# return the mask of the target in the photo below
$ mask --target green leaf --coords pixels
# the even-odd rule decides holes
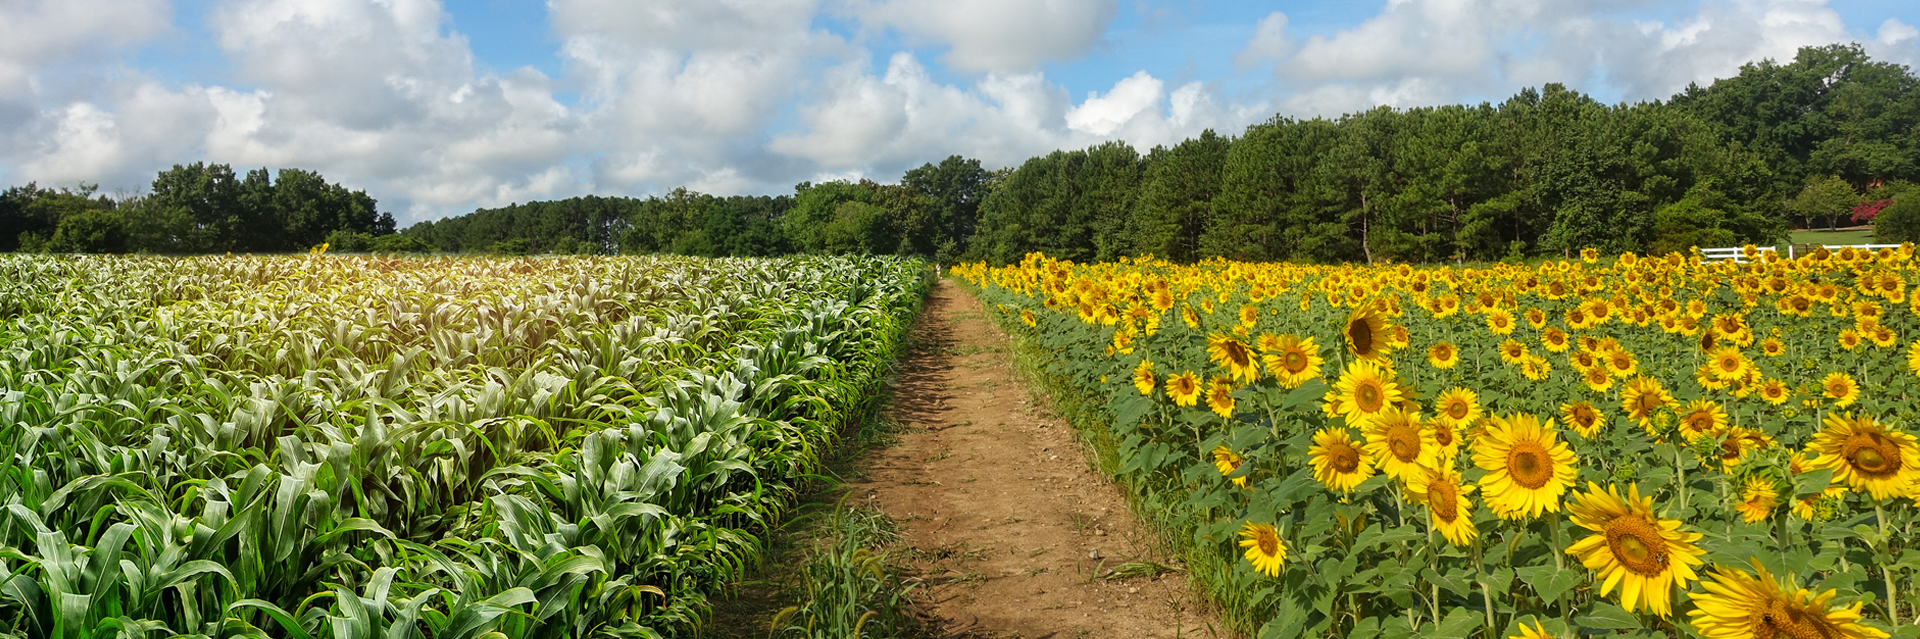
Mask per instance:
[[[1607,602],[1602,601],[1594,603],[1594,608],[1587,614],[1576,619],[1576,623],[1582,627],[1607,630],[1638,629],[1643,626],[1638,617],[1618,606]]]
[[[1559,601],[1562,595],[1585,579],[1589,575],[1586,570],[1578,568],[1557,568],[1552,566],[1521,567],[1515,571],[1523,582],[1529,585],[1547,602]]]
[[[1437,639],[1449,639],[1469,636],[1472,631],[1484,625],[1484,616],[1473,609],[1466,607],[1454,607],[1447,612],[1443,621],[1423,635]]]
[[[1818,494],[1830,486],[1834,468],[1822,468],[1798,475],[1793,478],[1796,498],[1802,498]]]

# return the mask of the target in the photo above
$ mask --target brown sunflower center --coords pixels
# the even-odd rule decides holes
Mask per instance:
[[[1384,401],[1384,391],[1376,382],[1368,381],[1360,384],[1355,388],[1354,395],[1356,404],[1361,411],[1369,414],[1377,412],[1382,408]]]
[[[1902,463],[1900,452],[1895,444],[1878,433],[1855,434],[1843,447],[1843,456],[1848,459],[1853,470],[1877,479],[1891,477],[1897,474],[1901,469]]]
[[[1538,489],[1549,483],[1553,476],[1552,461],[1545,448],[1537,442],[1523,441],[1513,445],[1508,454],[1508,472],[1515,482],[1528,489]]]
[[[1284,354],[1281,359],[1283,368],[1290,373],[1299,373],[1305,370],[1308,364],[1308,359],[1304,354],[1294,351],[1289,351]]]
[[[1226,357],[1233,366],[1239,368],[1244,368],[1250,366],[1251,362],[1251,354],[1244,345],[1236,341],[1229,341],[1224,344],[1223,349]]]
[[[1595,410],[1589,406],[1581,405],[1574,408],[1572,416],[1574,421],[1577,426],[1583,429],[1589,428],[1593,426],[1597,418],[1597,414]]]
[[[1449,346],[1443,345],[1439,345],[1434,348],[1434,359],[1442,361],[1451,360],[1453,353],[1453,349]]]
[[[1363,320],[1349,321],[1346,333],[1348,339],[1355,353],[1362,355],[1368,355],[1373,352],[1372,345],[1374,338],[1373,331],[1367,322]]]
[[[1849,386],[1846,381],[1837,379],[1827,383],[1827,392],[1830,396],[1837,397],[1843,396],[1847,394],[1849,390]]]
[[[1698,433],[1704,432],[1708,430],[1712,427],[1714,421],[1711,414],[1704,410],[1699,410],[1689,413],[1681,419],[1687,429],[1693,432]]]
[[[1197,389],[1192,379],[1185,377],[1176,377],[1174,380],[1174,387],[1177,393],[1183,395],[1190,396],[1196,393]]]
[[[1457,489],[1449,481],[1437,480],[1429,483],[1427,487],[1428,495],[1428,503],[1436,518],[1444,522],[1451,523],[1459,517],[1457,503],[1458,498]]]
[[[1719,361],[1719,369],[1727,373],[1737,373],[1740,369],[1740,363],[1738,359],[1731,357],[1722,357]]]
[[[1827,639],[1841,635],[1837,631],[1797,606],[1791,606],[1778,597],[1772,597],[1763,608],[1756,609],[1750,618],[1750,627],[1756,637],[1798,639]]]
[[[1604,534],[1609,547],[1616,560],[1629,570],[1644,577],[1655,577],[1667,570],[1669,559],[1666,542],[1657,524],[1640,515],[1624,515],[1609,520],[1604,527]]]
[[[1402,424],[1391,427],[1387,434],[1388,447],[1391,453],[1402,462],[1410,462],[1417,458],[1421,448],[1421,444],[1418,430],[1411,426]]]
[[[1443,447],[1450,446],[1454,440],[1454,434],[1452,428],[1444,424],[1436,423],[1434,430],[1435,439],[1437,444]]]
[[[1343,474],[1355,472],[1359,465],[1359,454],[1351,445],[1344,443],[1337,443],[1329,448],[1327,455],[1332,468],[1338,472]]]
[[[1255,535],[1255,539],[1257,547],[1261,554],[1267,557],[1276,557],[1279,553],[1279,547],[1280,541],[1274,533],[1264,528],[1260,528]]]
[[[1471,408],[1466,401],[1456,399],[1450,402],[1446,408],[1446,414],[1451,418],[1457,420],[1463,420],[1469,415]]]

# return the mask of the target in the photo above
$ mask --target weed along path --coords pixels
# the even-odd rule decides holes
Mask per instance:
[[[905,427],[899,445],[874,451],[865,467],[866,476],[851,484],[852,498],[873,504],[900,524],[912,549],[913,562],[944,626],[942,636],[955,638],[1204,637],[1221,628],[1187,591],[1183,574],[1139,575],[1141,562],[1174,563],[1155,536],[1137,524],[1118,489],[1090,467],[1087,454],[1069,426],[1029,393],[1013,368],[1008,339],[983,313],[981,303],[950,282],[939,284],[916,333],[916,348],[902,365],[891,416]]]

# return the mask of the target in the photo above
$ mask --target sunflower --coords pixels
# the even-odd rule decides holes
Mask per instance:
[[[1542,346],[1550,352],[1559,353],[1567,352],[1571,344],[1570,338],[1563,330],[1556,326],[1549,326],[1543,332],[1541,338]]]
[[[1848,328],[1839,332],[1838,338],[1840,345],[1845,349],[1849,351],[1856,351],[1863,345],[1864,341],[1862,336],[1854,329]]]
[[[1600,430],[1606,423],[1606,417],[1589,402],[1582,400],[1564,404],[1560,407],[1561,413],[1567,424],[1583,437],[1591,439],[1597,436]]]
[[[1028,327],[1033,327],[1037,326],[1037,321],[1033,313],[1028,309],[1022,309],[1020,312],[1021,321]]]
[[[1704,399],[1690,401],[1685,407],[1678,411],[1678,419],[1681,433],[1685,441],[1690,443],[1702,436],[1723,429],[1729,421],[1724,410],[1718,403]]]
[[[1133,386],[1143,395],[1151,395],[1156,386],[1156,378],[1152,370],[1153,366],[1152,362],[1143,359],[1135,369],[1133,375]]]
[[[1243,457],[1229,449],[1222,444],[1211,451],[1215,466],[1223,476],[1232,475],[1245,461]],[[1246,476],[1232,478],[1231,481],[1237,486],[1244,488],[1249,485]]]
[[[1184,304],[1181,307],[1181,320],[1191,329],[1199,329],[1199,318],[1192,306]]]
[[[1784,404],[1791,395],[1790,390],[1784,382],[1778,379],[1770,378],[1761,383],[1758,388],[1761,399],[1771,405],[1778,406]]]
[[[1612,388],[1614,381],[1604,368],[1594,367],[1580,371],[1580,378],[1591,391],[1602,394]]]
[[[1920,375],[1920,340],[1916,340],[1909,347],[1906,354],[1906,361],[1910,372]]]
[[[1718,433],[1720,439],[1717,457],[1722,469],[1729,472],[1743,461],[1749,453],[1774,447],[1774,440],[1761,431],[1741,426],[1730,426]]]
[[[1539,356],[1530,354],[1523,358],[1520,363],[1524,376],[1533,381],[1545,381],[1549,376],[1552,369],[1551,364],[1545,359]]]
[[[1515,365],[1520,364],[1528,354],[1528,349],[1526,345],[1508,337],[1498,347],[1498,354],[1504,363]]]
[[[1435,455],[1439,467],[1451,468],[1458,456],[1461,440],[1458,429],[1438,419],[1426,420],[1425,425],[1432,436],[1435,444]]]
[[[1510,335],[1516,327],[1514,315],[1509,311],[1501,308],[1493,308],[1487,312],[1485,321],[1490,331],[1497,335]]]
[[[1490,417],[1485,433],[1474,442],[1473,454],[1476,465],[1489,471],[1479,482],[1489,506],[1496,514],[1505,519],[1536,518],[1543,512],[1558,512],[1560,498],[1572,484],[1578,471],[1577,458],[1564,441],[1558,441],[1551,418],[1544,423],[1531,414],[1517,413],[1507,417]]]
[[[1625,379],[1633,376],[1639,371],[1637,358],[1623,348],[1612,348],[1603,354],[1602,361],[1610,376],[1621,379]]]
[[[1481,409],[1478,403],[1478,395],[1473,391],[1458,386],[1440,394],[1434,404],[1436,420],[1454,428],[1464,428],[1478,420],[1481,415]]]
[[[1238,312],[1238,318],[1241,325],[1247,328],[1251,328],[1257,323],[1259,315],[1258,308],[1252,304],[1244,304]]]
[[[1471,517],[1472,503],[1465,495],[1473,491],[1474,487],[1461,485],[1461,476],[1450,468],[1423,467],[1416,469],[1408,486],[1408,496],[1411,501],[1427,505],[1432,513],[1432,525],[1450,542],[1459,547],[1470,546],[1478,534]]]
[[[1318,378],[1324,360],[1319,353],[1319,347],[1314,341],[1312,337],[1300,338],[1290,335],[1282,335],[1277,341],[1275,348],[1263,355],[1262,359],[1268,370],[1284,388],[1295,388],[1309,380]]]
[[[1206,393],[1208,407],[1216,414],[1225,419],[1229,419],[1233,416],[1236,402],[1232,395],[1235,390],[1229,378],[1216,376],[1212,379]]]
[[[1332,490],[1340,492],[1350,492],[1375,473],[1371,461],[1358,442],[1352,440],[1347,429],[1335,426],[1326,428],[1316,432],[1309,450],[1310,459],[1316,479]]]
[[[1460,362],[1458,349],[1451,343],[1442,341],[1434,344],[1427,350],[1428,362],[1437,369],[1451,369]]]
[[[1787,637],[1797,639],[1887,639],[1888,633],[1858,623],[1864,602],[1857,601],[1849,606],[1831,606],[1830,602],[1839,594],[1833,588],[1817,596],[1809,590],[1778,581],[1765,567],[1756,563],[1758,578],[1744,571],[1717,566],[1702,583],[1706,592],[1691,596],[1696,608],[1687,614],[1696,631],[1708,639],[1744,639],[1752,637]]]
[[[1761,341],[1761,352],[1768,357],[1777,357],[1781,355],[1785,352],[1785,344],[1776,338],[1770,337]]]
[[[1193,406],[1197,404],[1201,391],[1201,381],[1191,370],[1181,374],[1173,375],[1166,379],[1166,390],[1169,397],[1179,406]]]
[[[1384,358],[1389,348],[1385,318],[1372,304],[1359,306],[1348,318],[1342,331],[1349,353],[1361,360],[1376,360]]]
[[[1573,523],[1597,533],[1576,542],[1566,549],[1596,574],[1601,584],[1598,595],[1606,596],[1618,585],[1621,589],[1621,604],[1629,613],[1643,605],[1647,610],[1664,618],[1671,615],[1671,590],[1675,587],[1685,590],[1687,581],[1699,579],[1691,566],[1701,565],[1703,551],[1693,544],[1703,535],[1685,530],[1681,521],[1658,519],[1654,513],[1651,497],[1641,497],[1635,484],[1623,499],[1616,486],[1610,486],[1603,492],[1597,484],[1590,482],[1588,492],[1575,496],[1567,508]]]
[[[1833,399],[1835,407],[1846,407],[1852,405],[1859,397],[1859,386],[1851,376],[1842,372],[1833,372],[1826,376],[1822,382],[1823,394],[1826,398]]]
[[[1275,526],[1268,524],[1258,524],[1248,521],[1238,534],[1244,538],[1239,542],[1240,546],[1247,549],[1243,555],[1252,565],[1255,571],[1270,577],[1278,577],[1287,555],[1285,544]]]
[[[1209,334],[1207,352],[1211,361],[1226,368],[1232,378],[1250,383],[1258,380],[1259,372],[1254,351],[1246,344],[1236,337],[1218,333]]]
[[[1820,455],[1810,463],[1813,468],[1832,468],[1834,483],[1844,483],[1854,491],[1870,493],[1877,501],[1912,495],[1912,485],[1920,478],[1920,446],[1913,435],[1884,427],[1869,416],[1829,412],[1824,419],[1825,428],[1815,434],[1807,449]]]
[[[1715,377],[1723,381],[1731,381],[1744,378],[1748,372],[1749,366],[1748,360],[1737,348],[1730,346],[1722,346],[1715,349],[1708,354],[1708,367]]]
[[[1338,397],[1338,413],[1345,417],[1348,425],[1358,425],[1403,399],[1403,394],[1398,384],[1391,375],[1370,360],[1358,359],[1349,364],[1334,387]]]
[[[1388,409],[1373,417],[1364,430],[1366,439],[1365,450],[1378,468],[1390,477],[1405,482],[1412,481],[1411,476],[1421,468],[1435,466],[1436,445],[1431,432],[1421,427],[1417,413],[1406,412],[1397,407]]]
[[[1773,478],[1758,473],[1747,478],[1742,484],[1739,501],[1735,505],[1735,509],[1739,512],[1746,523],[1756,523],[1767,519],[1780,505],[1778,488]]]

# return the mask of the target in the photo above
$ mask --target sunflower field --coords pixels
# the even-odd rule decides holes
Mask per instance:
[[[872,409],[930,283],[924,264],[891,258],[700,259],[696,258],[414,259],[310,255],[182,258],[0,256],[0,617],[0,636],[78,638],[169,636],[424,639],[689,636],[697,631],[710,596],[758,558],[766,531],[793,505],[846,426]]]
[[[1920,511],[1920,446],[1913,435],[1920,406],[1920,263],[1910,245],[1897,250],[1820,252],[1791,261],[1750,252],[1748,262],[1707,263],[1687,255],[1603,257],[1590,250],[1574,260],[1480,267],[1334,266],[1207,261],[1190,267],[1147,258],[1083,266],[1034,254],[1011,266],[966,265],[954,270],[1035,354],[1041,379],[1098,418],[1089,432],[1112,472],[1187,548],[1189,570],[1234,626],[1260,637],[1564,636],[1828,638],[1920,637]]]

